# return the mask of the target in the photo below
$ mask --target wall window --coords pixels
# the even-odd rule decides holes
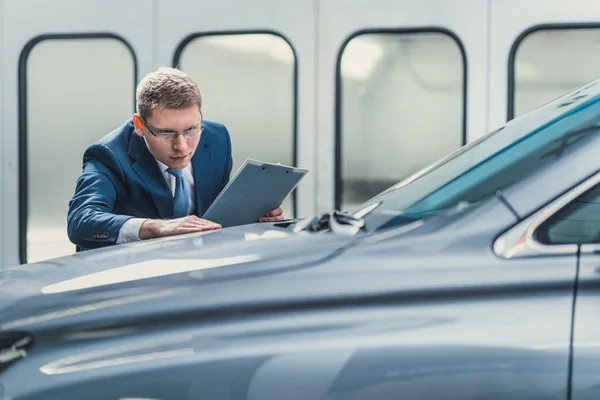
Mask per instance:
[[[134,113],[135,75],[135,58],[129,47],[121,41],[111,37],[49,37],[38,42],[29,49],[26,60],[25,70],[21,77],[26,89],[21,106],[26,108],[25,132],[20,133],[26,137],[25,162],[27,169],[26,181],[27,193],[21,204],[27,206],[26,231],[26,261],[33,262],[74,253],[76,248],[68,239],[66,228],[66,217],[69,201],[74,191],[76,180],[82,171],[82,156],[85,149],[91,144],[123,123]]]
[[[509,103],[508,118],[510,119],[528,112],[578,87],[598,78],[600,69],[600,27],[594,28],[581,27],[577,28],[536,29],[525,35],[515,43],[512,53],[512,59],[510,64],[513,88],[512,99],[509,92]]]
[[[338,150],[336,207],[351,211],[363,202],[464,144],[465,101],[465,62],[462,50],[456,39],[444,32],[366,33],[352,38],[342,50],[339,68],[340,104],[338,119]]]
[[[200,35],[190,38],[182,44],[175,57],[175,64],[192,76],[198,83],[203,99],[203,114],[206,119],[223,123],[227,128],[232,138],[233,168],[233,175],[247,158],[290,165],[295,163],[296,62],[294,53],[289,43],[279,36],[268,33],[239,34]],[[290,196],[283,204],[285,217],[294,217],[294,196]]]

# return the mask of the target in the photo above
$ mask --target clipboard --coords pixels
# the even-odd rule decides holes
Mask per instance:
[[[295,189],[308,170],[250,159],[246,159],[242,165],[203,215],[202,218],[220,224],[223,228],[228,227],[256,223],[268,212],[280,206],[288,195]]]

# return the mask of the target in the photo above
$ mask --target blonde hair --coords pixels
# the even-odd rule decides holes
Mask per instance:
[[[138,85],[136,92],[137,113],[141,115],[144,119],[150,117],[154,108],[181,109],[185,109],[197,105],[200,110],[202,103],[201,95],[197,85],[191,77],[185,73],[175,68],[165,67],[161,67],[145,76]]]

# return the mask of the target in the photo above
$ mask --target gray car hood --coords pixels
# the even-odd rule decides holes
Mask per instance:
[[[331,234],[295,233],[271,224],[256,224],[208,232],[144,241],[77,253],[70,256],[20,266],[0,271],[0,330],[13,329],[36,322],[35,317],[42,323],[57,319],[55,312],[81,314],[81,307],[99,310],[134,304],[148,300],[161,300],[167,303],[186,291],[202,298],[203,292],[201,286],[243,280],[288,272],[330,257],[353,238]]]
[[[199,234],[135,243],[79,253],[71,256],[0,271],[0,330],[22,330],[33,331],[73,329],[101,329],[118,326],[165,323],[174,319],[208,320],[271,311],[279,311],[333,304],[344,305],[369,298],[416,290],[428,293],[443,284],[461,287],[468,281],[497,285],[498,273],[490,274],[480,263],[497,261],[489,245],[497,233],[516,222],[515,217],[500,200],[494,198],[462,213],[447,217],[436,217],[380,232],[343,236],[328,232],[297,233],[269,224],[252,225]]]

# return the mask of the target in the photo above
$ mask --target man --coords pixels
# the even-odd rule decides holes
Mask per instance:
[[[197,84],[186,74],[174,68],[160,68],[141,80],[136,92],[137,112],[122,126],[110,133],[88,148],[83,154],[83,171],[76,184],[75,192],[69,204],[67,226],[69,239],[81,249],[88,249],[152,238],[218,229],[220,225],[200,218],[228,182],[232,167],[232,153],[229,133],[222,124],[203,120],[201,96]],[[261,222],[283,220],[283,210],[279,207],[260,219]]]

